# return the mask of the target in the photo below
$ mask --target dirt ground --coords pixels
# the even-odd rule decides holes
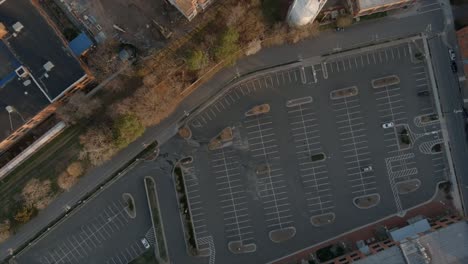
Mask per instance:
[[[160,33],[154,21],[172,31],[184,24],[185,20],[177,10],[165,0],[95,0],[91,1],[87,0],[65,0],[66,4],[73,13],[88,29],[95,37],[98,42],[102,42],[106,39],[111,38],[117,39],[123,42],[133,44],[139,49],[146,50],[155,47],[160,47],[164,45],[165,39]],[[116,29],[114,25],[115,25],[123,30]]]

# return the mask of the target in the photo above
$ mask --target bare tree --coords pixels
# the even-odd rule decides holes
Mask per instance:
[[[117,149],[114,143],[112,131],[109,127],[103,126],[99,127],[91,127],[80,137],[80,141],[83,147],[82,151],[80,153],[80,159],[87,159],[94,165],[99,165],[110,159],[117,151]]]
[[[98,45],[96,49],[92,51],[92,52],[87,58],[87,63],[91,70],[94,74],[97,80],[102,81],[106,76],[112,72],[115,72],[118,66],[122,62],[118,58],[118,51],[119,42],[115,40],[109,40],[105,42]]]
[[[78,161],[74,161],[76,162],[72,162],[67,168],[66,171],[70,176],[75,177],[75,178],[80,176],[83,174],[84,170],[82,163],[83,162]]]
[[[51,181],[49,180],[40,181],[39,179],[33,178],[27,182],[22,191],[22,195],[25,202],[26,206],[35,208],[40,210],[45,208],[52,200],[52,196]]]
[[[66,172],[62,172],[57,179],[57,183],[60,188],[67,191],[78,182],[78,178],[71,175]]]
[[[90,98],[85,95],[82,91],[78,91],[71,95],[67,103],[63,105],[57,109],[56,113],[60,119],[67,123],[72,124],[76,123],[82,119],[90,117],[101,104],[100,100],[96,98]]]
[[[241,19],[244,15],[245,11],[246,11],[244,6],[240,3],[238,3],[238,4],[231,9],[230,8],[230,13],[228,17],[227,16],[226,25],[229,26],[233,26],[237,24]]]

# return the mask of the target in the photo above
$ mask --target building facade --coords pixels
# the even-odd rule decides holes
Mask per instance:
[[[465,26],[465,27],[457,31],[456,33],[458,41],[459,49],[461,57],[463,68],[465,75],[465,80],[467,75],[468,77],[468,26]],[[465,85],[468,86],[468,84]]]
[[[214,2],[214,0],[169,0],[170,3],[174,6],[190,21],[201,11],[205,10],[208,6]]]
[[[348,4],[354,17],[358,17],[368,15],[375,13],[383,12],[404,7],[411,4],[415,2],[415,0],[348,0]]]

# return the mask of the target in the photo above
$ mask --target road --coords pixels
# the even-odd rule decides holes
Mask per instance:
[[[223,88],[221,84],[225,84],[232,80],[238,73],[243,74],[264,68],[303,58],[311,57],[341,49],[354,47],[360,44],[373,42],[383,39],[415,34],[430,28],[434,33],[444,30],[444,17],[440,8],[427,8],[416,6],[421,10],[405,10],[406,13],[400,13],[377,20],[363,22],[340,33],[331,32],[322,32],[319,38],[310,39],[294,45],[287,45],[265,49],[253,56],[247,57],[239,61],[235,66],[224,69],[213,78],[196,90],[182,102],[174,113],[158,125],[147,129],[144,135],[118,154],[111,160],[103,165],[90,171],[71,191],[63,194],[52,203],[36,217],[18,231],[16,235],[4,243],[0,245],[0,260],[3,260],[9,256],[9,249],[15,249],[28,241],[64,212],[65,206],[76,204],[81,198],[107,179],[123,165],[144,149],[144,144],[157,139],[161,145],[177,133],[177,122],[184,117],[184,112],[193,110]],[[457,156],[454,160],[457,172],[466,176],[461,180],[466,187],[468,182],[468,173],[462,173],[468,170],[468,165],[461,162],[466,156],[467,149],[461,115],[451,115],[447,120],[451,141],[459,144],[452,144],[452,149]],[[441,102],[448,105],[443,109],[448,109],[456,105],[462,100],[457,88],[452,89],[442,89]],[[455,42],[453,29],[449,29],[447,39],[453,46]],[[464,188],[463,198],[468,203],[468,189]],[[436,4],[436,1],[424,1],[424,5]],[[454,80],[448,81],[452,87],[457,87]],[[451,71],[448,65],[445,70]]]
[[[449,66],[451,62],[448,56],[443,52],[450,48],[456,49],[456,36],[453,24],[447,24],[444,33],[440,36],[436,36],[429,40],[429,47],[431,50],[435,72],[435,76],[439,91],[440,101],[446,124],[449,138],[449,145],[451,150],[455,174],[458,182],[464,213],[464,215],[468,215],[468,165],[466,161],[468,153],[468,148],[465,127],[465,118],[463,112],[457,112],[463,108],[463,98],[459,78],[463,73],[461,69],[463,69],[459,60],[459,72],[455,75]],[[445,4],[443,10],[447,20],[451,20],[452,14],[452,9]]]

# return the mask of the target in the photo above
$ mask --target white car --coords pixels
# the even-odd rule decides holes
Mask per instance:
[[[394,122],[386,122],[388,123],[383,123],[382,125],[382,129],[383,127],[385,129],[394,127]]]
[[[449,54],[451,61],[455,61],[456,56],[455,52],[451,49],[449,49]]]
[[[373,168],[370,164],[369,166],[363,167],[362,170],[364,172],[369,172],[373,170]]]
[[[150,247],[150,245],[146,238],[142,238],[141,241],[143,245],[146,249],[149,249]]]

